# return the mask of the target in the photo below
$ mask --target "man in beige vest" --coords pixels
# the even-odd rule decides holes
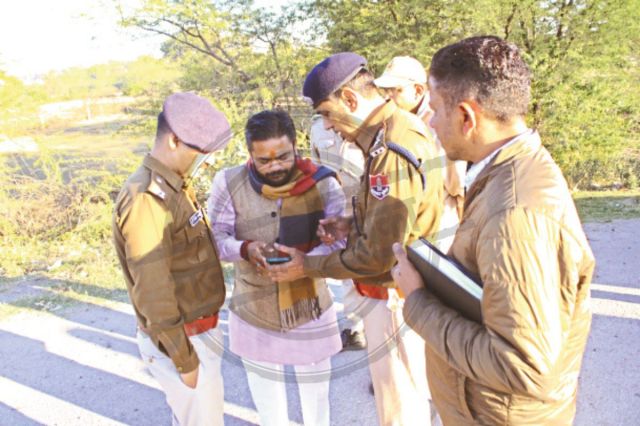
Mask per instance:
[[[517,47],[497,37],[486,36],[469,38],[443,48],[436,53],[431,63],[429,83],[434,114],[431,122],[450,159],[471,161],[473,165],[467,173],[464,215],[450,251],[451,256],[482,281],[482,323],[475,323],[443,304],[429,292],[428,276],[424,285],[399,244],[393,246],[400,265],[394,269],[394,279],[407,296],[403,317],[426,341],[429,382],[434,403],[445,425],[571,425],[575,414],[578,378],[591,322],[590,284],[595,262],[566,182],[559,168],[543,146],[536,130],[528,128],[525,120],[530,96],[530,72]]]
[[[229,308],[229,339],[231,352],[240,357],[244,363],[251,393],[263,426],[289,425],[284,365],[293,365],[299,389],[304,425],[328,426],[330,421],[329,400],[330,357],[342,349],[335,308],[325,280],[304,278],[277,283],[262,273],[267,263],[282,261],[283,253],[268,253],[265,246],[278,242],[295,247],[309,254],[325,254],[335,249],[320,243],[317,233],[318,222],[326,216],[342,215],[344,211],[344,195],[333,171],[298,156],[296,150],[296,131],[292,120],[285,111],[262,111],[250,117],[244,130],[250,158],[248,163],[219,172],[214,179],[208,205],[221,259],[234,263],[235,275],[234,286]]]
[[[416,115],[424,122],[435,137],[435,133],[428,124],[433,112],[429,106],[429,91],[427,87],[427,76],[423,65],[413,57],[405,56],[399,56],[393,58],[389,63],[381,76],[374,80],[377,87],[385,90],[390,98],[402,109]],[[440,142],[436,139],[440,155],[442,156],[444,182],[446,194],[445,205],[441,222],[441,230],[437,244],[440,249],[445,252],[449,249],[462,214],[464,199],[464,190],[463,183],[467,163],[463,161],[452,161],[447,158]]]

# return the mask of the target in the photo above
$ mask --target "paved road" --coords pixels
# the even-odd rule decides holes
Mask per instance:
[[[106,425],[121,424],[144,425],[169,425],[170,413],[156,384],[147,374],[138,358],[134,335],[134,320],[130,306],[122,303],[96,299],[61,312],[20,314],[0,322],[0,425]],[[594,315],[593,326],[584,360],[576,425],[636,425],[640,416],[640,322],[640,220],[627,220],[601,224],[587,224],[586,228],[598,261],[597,271],[592,291]],[[373,397],[368,393],[369,375],[363,359],[363,352],[339,353],[332,361],[334,369],[341,372],[331,380],[332,425],[376,425]],[[228,426],[257,424],[258,417],[250,397],[244,372],[231,354],[225,354],[223,365],[225,385],[225,419]],[[292,424],[301,424],[301,417],[295,383],[288,383]],[[26,281],[16,291],[19,295],[48,291],[42,283]],[[13,303],[16,294],[0,293],[0,302]],[[227,328],[224,314],[221,327]],[[341,288],[335,288],[339,301]]]

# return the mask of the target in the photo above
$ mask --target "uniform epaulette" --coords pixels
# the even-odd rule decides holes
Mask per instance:
[[[167,196],[166,190],[161,186],[165,183],[163,178],[156,174],[152,173],[150,182],[146,190],[148,192],[162,200],[166,200]]]
[[[416,170],[420,173],[423,189],[424,191],[426,188],[426,178],[425,174],[421,171],[421,162],[408,150],[404,147],[392,142],[387,142],[386,144],[389,149],[405,159],[412,165],[414,166]]]
[[[373,147],[369,155],[371,158],[375,158],[379,156],[385,152],[387,148],[382,144],[380,144],[380,145],[376,147],[376,146]]]

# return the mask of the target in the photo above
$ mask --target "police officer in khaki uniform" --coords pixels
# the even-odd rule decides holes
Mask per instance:
[[[159,116],[154,148],[144,159],[140,168],[129,177],[116,201],[113,222],[113,230],[116,249],[124,274],[129,294],[137,316],[138,330],[137,338],[141,357],[166,394],[167,401],[173,412],[174,425],[223,425],[223,386],[220,371],[222,348],[222,333],[216,328],[218,312],[225,298],[224,279],[207,217],[197,202],[189,181],[210,154],[226,145],[231,129],[225,117],[206,100],[192,93],[177,93],[168,97]]]
[[[398,108],[396,104],[381,97],[373,83],[373,75],[365,69],[367,61],[356,53],[344,52],[332,56],[319,63],[307,76],[302,93],[310,99],[316,112],[322,115],[327,129],[333,129],[346,140],[355,144],[363,151],[366,161],[365,170],[358,193],[353,199],[354,218],[335,218],[324,221],[320,234],[329,234],[338,239],[348,236],[347,247],[325,256],[305,256],[302,252],[279,246],[292,257],[291,263],[276,267],[269,267],[272,277],[279,281],[288,281],[302,275],[313,277],[352,278],[360,294],[369,299],[363,315],[368,346],[370,369],[380,425],[426,425],[430,418],[423,341],[403,323],[401,309],[403,301],[394,284],[389,272],[395,263],[392,246],[395,239],[408,243],[420,237],[437,239],[444,194],[440,160],[433,139],[422,121],[414,115]]]
[[[463,161],[453,161],[448,159],[434,131],[429,126],[429,121],[433,113],[429,105],[430,96],[427,87],[427,74],[422,64],[414,58],[406,56],[400,56],[392,58],[381,76],[374,80],[374,84],[379,88],[386,90],[390,97],[399,107],[416,115],[425,123],[436,140],[440,156],[446,167],[442,168],[445,190],[445,205],[442,218],[442,227],[448,231],[441,233],[437,246],[445,253],[449,250],[462,215],[464,200],[464,179],[467,163]]]

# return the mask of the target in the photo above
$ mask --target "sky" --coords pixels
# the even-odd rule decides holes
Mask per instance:
[[[144,54],[159,56],[162,37],[139,31],[121,28],[118,23],[118,16],[114,5],[116,0],[3,0],[0,9],[0,69],[27,82],[33,81],[46,72],[77,66],[84,67],[113,60],[123,61],[132,60]],[[287,0],[257,0],[258,5],[284,4]],[[118,0],[126,6],[135,6],[139,0]]]
[[[160,52],[161,38],[119,27],[117,14],[112,0],[30,0],[10,1],[5,0],[0,8],[0,69],[24,80],[29,81],[46,72],[76,66],[88,66],[113,60],[131,60],[143,54],[158,56]],[[125,4],[133,1],[125,0]]]

